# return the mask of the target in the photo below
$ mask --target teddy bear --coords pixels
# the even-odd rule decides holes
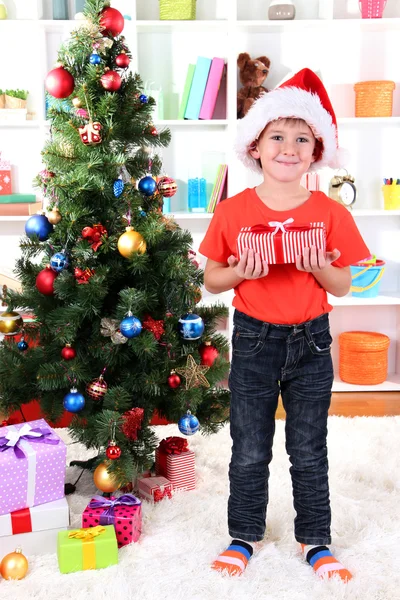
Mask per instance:
[[[240,119],[244,117],[256,99],[269,91],[262,85],[269,73],[270,61],[266,56],[261,56],[253,60],[248,53],[240,53],[237,60],[237,64],[239,68],[239,77],[243,87],[240,88],[237,94],[237,118]]]

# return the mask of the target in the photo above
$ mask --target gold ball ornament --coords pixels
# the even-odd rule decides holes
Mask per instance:
[[[24,578],[28,570],[28,561],[26,557],[22,554],[22,550],[18,548],[13,552],[8,554],[2,559],[0,567],[0,573],[2,577],[6,580],[19,580]]]
[[[17,334],[23,326],[23,320],[20,314],[14,311],[6,311],[0,315],[0,333],[4,334],[5,336]]]
[[[106,493],[111,493],[117,490],[119,487],[112,475],[108,474],[106,463],[101,463],[95,470],[93,475],[94,483],[99,490]]]
[[[79,108],[83,105],[82,104],[81,100],[77,97],[76,97],[72,99],[72,103],[75,108]]]
[[[57,225],[62,219],[61,213],[57,207],[55,207],[48,213],[47,217],[49,222],[54,225]]]
[[[126,229],[125,233],[122,234],[118,240],[118,249],[120,254],[126,258],[131,258],[134,253],[142,254],[146,252],[146,243],[142,235],[129,226]]]

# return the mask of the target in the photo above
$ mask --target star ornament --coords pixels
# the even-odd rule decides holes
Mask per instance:
[[[208,371],[210,367],[202,365],[198,365],[194,360],[192,355],[188,355],[187,360],[186,367],[179,368],[175,368],[175,371],[186,379],[186,390],[196,387],[203,386],[207,388],[211,386],[204,375]]]

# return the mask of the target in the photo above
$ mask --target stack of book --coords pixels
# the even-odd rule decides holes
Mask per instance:
[[[43,203],[40,201],[36,201],[36,196],[33,194],[11,194],[9,195],[0,195],[0,216],[29,216],[35,214],[42,209]]]
[[[210,198],[207,209],[207,212],[212,213],[214,212],[217,205],[222,199],[226,198],[227,186],[227,164],[221,164],[218,169],[216,178],[215,182]]]
[[[178,117],[180,119],[198,120],[199,119],[207,120],[212,119],[214,114],[221,82],[225,71],[225,63],[224,59],[216,57],[212,59],[199,56],[196,65],[189,64],[184,89]]]

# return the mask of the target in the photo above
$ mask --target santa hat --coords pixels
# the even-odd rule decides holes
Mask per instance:
[[[344,154],[338,146],[337,123],[335,114],[327,92],[322,82],[316,74],[309,69],[305,68],[273,90],[262,95],[252,106],[244,118],[238,121],[238,132],[236,146],[236,151],[240,160],[248,167],[258,173],[262,172],[259,161],[251,156],[249,151],[253,142],[257,140],[262,132],[268,124],[281,118],[292,118],[303,119],[311,129],[316,137],[322,144],[322,150],[315,162],[310,166],[310,170],[315,170],[327,166],[334,168],[342,166]]]

